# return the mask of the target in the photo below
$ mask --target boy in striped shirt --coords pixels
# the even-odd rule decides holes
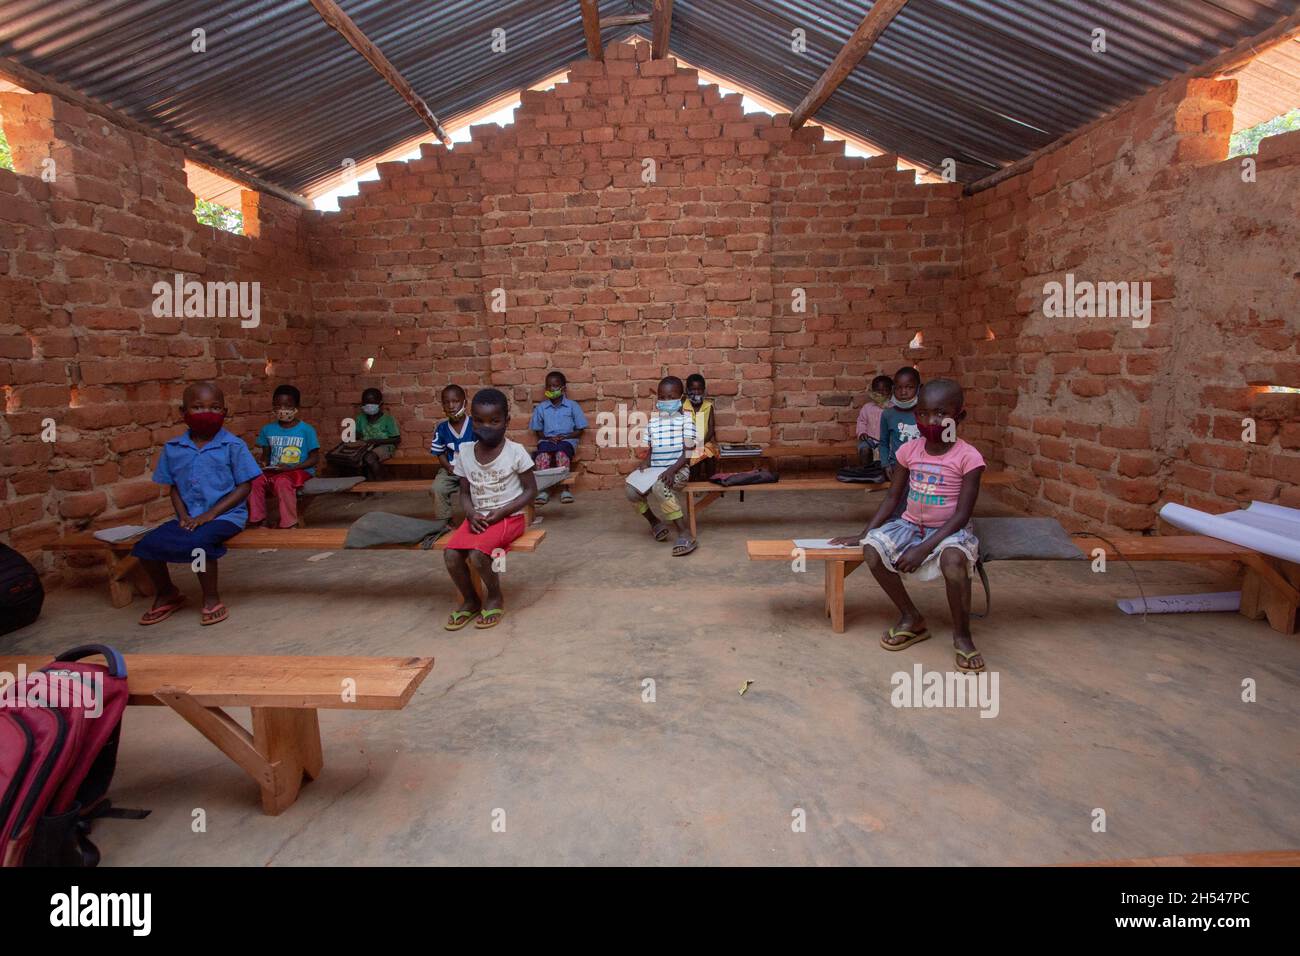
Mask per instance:
[[[656,413],[646,427],[647,455],[639,469],[664,469],[651,488],[643,493],[630,484],[626,485],[627,497],[651,526],[651,533],[656,541],[665,541],[671,532],[667,523],[655,516],[650,504],[651,497],[658,503],[664,518],[675,526],[678,536],[672,551],[673,556],[683,556],[694,551],[698,544],[691,535],[675,493],[688,482],[690,457],[699,440],[692,415],[683,410],[684,385],[680,378],[668,375],[658,383]]]

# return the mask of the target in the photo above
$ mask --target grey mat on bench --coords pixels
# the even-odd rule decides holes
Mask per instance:
[[[364,476],[351,476],[347,477],[320,478],[316,476],[308,480],[301,488],[304,495],[313,495],[333,493],[345,491],[365,480]]]
[[[389,544],[419,544],[424,549],[428,550],[446,529],[448,522],[442,519],[433,521],[381,512],[370,512],[360,517],[350,526],[345,540],[345,548],[366,548]]]
[[[1087,557],[1074,543],[1065,529],[1054,519],[1042,517],[978,517],[973,519],[973,530],[980,543],[980,558],[985,562],[996,560],[1083,560]]]

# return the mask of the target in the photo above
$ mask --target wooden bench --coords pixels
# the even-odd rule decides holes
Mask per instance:
[[[697,514],[727,494],[738,492],[743,502],[745,493],[837,491],[843,492],[856,491],[865,493],[882,492],[891,487],[888,482],[877,484],[842,482],[833,477],[787,478],[774,483],[738,486],[727,488],[708,481],[691,481],[685,487],[687,502],[687,518],[691,535],[697,535]],[[981,481],[982,486],[1011,484],[1013,477],[1013,472],[986,472]]]
[[[1300,566],[1278,560],[1241,546],[1210,537],[1190,535],[1132,536],[1110,538],[1110,543],[1091,537],[1074,538],[1074,543],[1088,556],[1100,547],[1109,560],[1148,561],[1171,561],[1197,564],[1212,561],[1226,561],[1242,565],[1245,569],[1240,613],[1252,619],[1267,618],[1273,629],[1285,634],[1295,633],[1297,624],[1297,608],[1300,604]],[[821,549],[803,549],[802,556],[808,562],[822,561],[825,566],[824,607],[835,634],[845,631],[845,578],[864,563],[861,549]],[[794,540],[751,540],[746,543],[749,559],[757,561],[794,561]]]
[[[764,446],[761,451],[737,455],[731,455],[717,459],[720,468],[737,461],[755,461],[768,460],[775,464],[780,461],[799,458],[846,457],[857,459],[858,447],[856,440],[847,442],[827,442]]]
[[[136,592],[146,595],[152,594],[152,585],[138,560],[129,553],[137,539],[113,544],[97,539],[90,533],[67,535],[51,546],[51,550],[78,551],[103,551],[108,555],[110,599],[114,608],[126,607],[131,603]],[[291,529],[248,528],[224,542],[227,549],[283,549],[329,551],[344,551],[348,528],[297,528]],[[510,545],[511,552],[530,553],[535,551],[545,536],[545,530],[530,528]],[[387,550],[419,550],[419,544],[396,544],[378,546]],[[444,550],[451,533],[447,532],[434,543],[433,550]],[[355,552],[374,550],[368,549],[349,549]]]
[[[347,710],[403,710],[434,665],[434,658],[152,655],[126,654],[130,705],[165,705],[185,719],[259,784],[264,812],[276,816],[294,803],[305,780],[315,780],[322,771],[323,759],[317,711],[321,708]],[[53,656],[0,656],[0,670],[14,675],[21,663],[30,672],[51,663]],[[251,710],[251,732],[221,709],[248,706]]]

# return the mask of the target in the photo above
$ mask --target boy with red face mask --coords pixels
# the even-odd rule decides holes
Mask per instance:
[[[969,527],[986,463],[977,449],[957,436],[957,426],[965,417],[963,389],[954,381],[940,378],[922,386],[916,408],[916,427],[922,436],[899,446],[891,490],[861,535],[831,539],[837,545],[863,544],[865,561],[880,585],[902,613],[900,620],[881,638],[881,647],[896,652],[930,637],[922,616],[909,597],[900,575],[912,576],[921,581],[944,577],[953,623],[957,668],[972,673],[984,670],[984,661],[972,642],[969,623],[970,572],[979,556],[979,542]],[[893,517],[906,496],[906,509],[900,517]]]
[[[154,625],[166,619],[182,606],[185,600],[170,578],[167,563],[193,564],[201,558],[197,575],[203,594],[201,625],[215,624],[228,618],[228,611],[218,594],[217,560],[226,554],[225,541],[243,529],[248,516],[247,501],[253,481],[262,471],[244,441],[222,428],[226,411],[222,391],[212,382],[200,382],[185,388],[181,410],[188,431],[164,444],[153,477],[154,482],[170,486],[170,496],[177,518],[150,531],[134,547],[131,554],[141,561],[154,586],[156,597],[152,608],[138,621],[142,625]]]

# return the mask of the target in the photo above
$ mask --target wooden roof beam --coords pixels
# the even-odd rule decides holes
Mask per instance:
[[[652,59],[665,59],[668,55],[673,0],[653,0],[652,15]]]
[[[792,114],[790,124],[792,128],[799,128],[818,110],[866,55],[897,13],[904,7],[908,0],[875,0],[867,15],[830,65]]]
[[[588,54],[592,60],[603,61],[603,50],[600,35],[600,18],[597,0],[580,0],[582,19]]]
[[[451,147],[451,139],[439,120],[401,74],[374,44],[333,0],[309,0],[326,24],[339,33],[361,54],[389,85],[397,91],[435,135],[446,146]]]

